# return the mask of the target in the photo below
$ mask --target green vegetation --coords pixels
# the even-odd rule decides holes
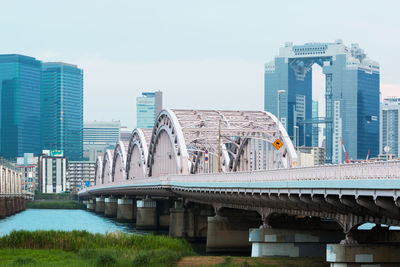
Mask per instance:
[[[77,195],[73,193],[72,194],[69,192],[65,192],[61,193],[35,193],[35,199],[38,200],[75,200],[77,199]]]
[[[0,237],[0,266],[108,266],[174,266],[178,260],[184,256],[195,255],[190,246],[186,241],[163,236],[156,236],[150,235],[142,236],[122,233],[92,234],[85,231],[74,231],[70,232],[62,231],[14,231],[6,236]]]
[[[30,202],[27,204],[27,208],[38,209],[86,209],[86,205],[77,201],[70,200],[66,200],[62,201],[58,200],[53,201],[47,200],[49,201],[36,201]]]

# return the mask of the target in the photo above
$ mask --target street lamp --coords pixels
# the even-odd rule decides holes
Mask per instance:
[[[285,93],[287,91],[285,90],[278,90],[277,93],[278,93],[277,98],[277,112],[278,124],[279,126],[280,118],[280,95],[281,93]]]

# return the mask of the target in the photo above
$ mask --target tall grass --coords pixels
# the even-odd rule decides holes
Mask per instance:
[[[0,249],[5,248],[43,249],[61,249],[65,251],[72,251],[76,252],[82,249],[111,248],[120,249],[148,250],[163,249],[167,249],[173,251],[186,251],[188,252],[192,250],[189,244],[184,240],[164,236],[144,235],[139,235],[120,233],[95,234],[84,231],[27,231],[22,230],[18,231],[13,231],[8,235],[0,237]]]
[[[0,253],[11,249],[15,255],[13,258],[15,264],[19,265],[27,263],[28,266],[56,266],[51,263],[45,261],[46,256],[50,260],[51,256],[56,252],[65,258],[56,264],[58,266],[67,266],[67,263],[71,261],[71,254],[78,267],[79,266],[173,266],[181,257],[195,254],[187,241],[164,236],[143,235],[143,236],[121,233],[93,234],[86,231],[73,231],[69,232],[63,231],[14,231],[7,235],[0,238]],[[43,262],[29,262],[29,259],[24,251],[33,250],[38,251],[48,251],[48,256],[43,255]],[[0,265],[2,266],[7,262],[0,258]],[[64,257],[60,252],[67,253]]]

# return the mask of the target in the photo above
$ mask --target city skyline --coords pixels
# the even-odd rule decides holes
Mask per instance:
[[[182,1],[173,1],[167,4],[160,1],[153,5],[149,3],[120,1],[116,3],[98,2],[95,8],[91,2],[80,3],[80,8],[76,9],[77,3],[73,1],[67,4],[49,2],[40,4],[25,2],[25,9],[19,10],[16,3],[3,4],[3,8],[8,11],[0,20],[3,26],[0,31],[5,38],[0,47],[3,53],[19,53],[50,61],[64,61],[76,64],[85,70],[84,120],[108,120],[117,119],[131,128],[135,127],[136,110],[132,104],[141,91],[160,90],[164,92],[166,108],[262,109],[264,63],[275,56],[276,48],[288,41],[295,43],[314,42],[331,42],[339,38],[346,43],[360,43],[370,57],[381,63],[381,89],[384,96],[399,96],[400,81],[396,65],[400,55],[393,53],[399,45],[399,38],[393,34],[400,25],[395,15],[399,5],[396,1],[385,2],[385,12],[379,12],[381,4],[364,0],[362,12],[353,12],[359,8],[359,3],[331,3],[325,4],[314,1],[307,4],[312,15],[299,18],[297,13],[304,4],[293,2],[289,5],[278,3],[235,1],[203,2],[199,4],[189,4]],[[326,17],[326,8],[333,14],[341,13],[341,17]],[[286,14],[284,21],[279,22],[282,13]],[[21,36],[32,44],[21,41]],[[74,21],[69,15],[74,12]]]

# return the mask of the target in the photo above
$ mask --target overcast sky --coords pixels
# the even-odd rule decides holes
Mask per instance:
[[[0,53],[18,53],[32,56],[44,61],[62,61],[75,64],[84,69],[84,120],[118,120],[132,128],[136,125],[135,98],[143,91],[160,90],[164,92],[164,103],[167,108],[242,109],[263,110],[264,63],[273,59],[287,40],[301,45],[306,42],[332,42],[340,37],[346,45],[357,42],[371,58],[379,62],[381,67],[381,91],[384,96],[400,95],[400,77],[399,72],[400,52],[400,34],[399,1],[324,1],[206,0],[192,1],[188,0],[128,1],[37,0],[33,1],[0,1]]]

